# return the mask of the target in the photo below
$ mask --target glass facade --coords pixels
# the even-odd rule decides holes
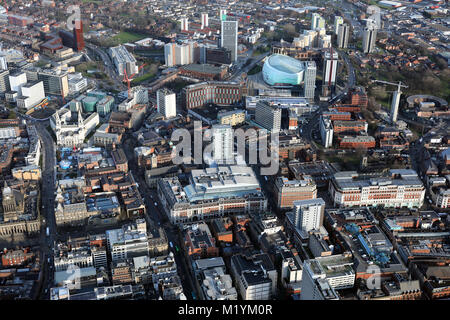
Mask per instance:
[[[270,85],[283,84],[298,85],[303,81],[304,71],[304,63],[293,58],[283,55],[275,54],[270,56],[264,64],[262,72],[263,72],[263,78],[266,83]]]

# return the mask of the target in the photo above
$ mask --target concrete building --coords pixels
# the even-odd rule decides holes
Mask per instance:
[[[9,70],[0,70],[0,94],[4,94],[6,92],[10,91],[9,74]]]
[[[281,120],[282,110],[276,105],[266,101],[258,101],[257,104],[255,114],[255,122],[261,126],[269,131],[276,133],[280,131],[281,127]]]
[[[188,18],[182,18],[180,21],[181,27],[180,25],[180,30],[183,31],[188,31],[189,29],[189,22]]]
[[[21,87],[27,83],[27,78],[26,73],[22,72],[14,72],[16,73],[11,73],[9,76],[9,83],[11,91],[17,92],[17,93],[20,97],[21,93]]]
[[[138,219],[134,222],[124,226],[120,229],[108,230],[106,231],[107,245],[111,254],[111,258],[113,262],[123,261],[127,259],[149,254],[149,246],[147,232],[146,221],[143,219]]]
[[[232,284],[232,279],[230,275],[226,274],[224,268],[217,267],[215,268],[202,271],[202,277],[203,279],[201,287],[203,292],[204,297],[208,300],[237,300],[237,292],[236,288]]]
[[[6,139],[15,138],[18,136],[19,132],[18,127],[3,127],[5,128],[0,128],[0,139]]]
[[[395,124],[397,121],[399,106],[401,95],[402,94],[400,90],[400,82],[397,91],[394,91],[393,94],[391,105],[391,112],[390,117],[391,123]]]
[[[324,200],[321,197],[316,199],[306,200],[294,201],[294,222],[296,227],[305,232],[308,232],[312,230],[319,230],[323,223],[325,204]]]
[[[80,92],[86,88],[88,84],[87,79],[83,77],[81,73],[80,72],[78,73],[72,73],[68,74],[68,78],[69,92],[71,94],[76,94]]]
[[[323,144],[325,148],[329,148],[332,146],[333,142],[333,137],[334,133],[332,121],[331,121],[330,117],[321,115],[320,120],[320,131],[322,143]]]
[[[170,90],[165,88],[157,90],[157,108],[158,112],[162,114],[166,119],[175,117],[177,115],[176,106],[176,94]]]
[[[374,51],[375,47],[377,32],[376,28],[370,27],[365,27],[363,31],[363,41],[362,45],[363,53],[371,53]]]
[[[169,67],[180,65],[184,65],[191,64],[195,62],[195,52],[196,43],[189,41],[190,42],[180,44],[176,43],[167,43],[164,47],[165,65]]]
[[[222,47],[231,50],[231,59],[234,63],[237,59],[238,34],[238,21],[221,21],[221,30],[220,47]]]
[[[280,252],[281,264],[281,281],[282,285],[286,288],[287,293],[292,294],[299,294],[301,291],[301,285],[303,269],[301,260],[296,250],[294,249],[286,249]]]
[[[322,17],[317,13],[312,13],[311,26],[311,30],[321,29],[325,29],[325,19]]]
[[[350,29],[349,25],[343,23],[338,26],[337,35],[337,47],[340,48],[347,48],[348,46],[348,44]]]
[[[134,74],[138,72],[137,60],[133,56],[124,46],[120,45],[118,46],[109,48],[108,53],[111,59],[115,66],[117,73],[122,77],[125,73],[130,77]]]
[[[214,161],[218,164],[232,164],[234,161],[234,156],[233,152],[234,148],[234,133],[232,127],[229,125],[213,125],[212,128],[213,150],[213,157]]]
[[[316,63],[313,61],[308,61],[306,62],[305,62],[304,83],[304,94],[305,98],[310,100],[314,100],[315,94],[316,80],[316,76],[317,70]]]
[[[29,147],[28,152],[25,158],[25,162],[27,166],[34,165],[38,166],[39,164],[41,152],[41,143],[35,126],[28,123],[27,124],[27,130],[29,143]]]
[[[131,97],[129,97],[118,105],[117,108],[118,111],[126,112],[128,111],[137,105],[142,105],[146,106],[149,102],[148,91],[148,89],[142,86],[137,86],[132,88],[131,87],[130,96]]]
[[[42,81],[35,81],[28,83],[24,84],[21,89],[21,95],[16,98],[17,105],[19,108],[30,109],[32,108],[42,101],[45,97],[44,86]]]
[[[336,76],[338,65],[338,54],[335,50],[334,52],[332,49],[324,52],[323,69],[323,85],[326,86],[334,86],[336,81]]]
[[[353,268],[353,260],[350,253],[339,254],[326,257],[319,257],[312,260],[306,260],[303,265],[303,274],[302,281],[301,300],[338,300],[339,296],[335,290],[353,288],[355,281],[355,272]]]
[[[436,200],[436,206],[440,208],[450,208],[450,189],[448,189],[440,188],[439,192],[437,193]]]
[[[231,272],[242,300],[269,300],[276,294],[277,276],[277,272],[272,262],[267,254],[259,254],[249,257],[241,255],[235,255],[231,257]]]
[[[38,71],[38,80],[43,81],[45,94],[48,95],[56,95],[65,97],[68,96],[69,92],[68,73],[60,70],[54,70],[50,69],[46,70]]]
[[[200,300],[237,300],[237,291],[232,282],[232,278],[226,272],[225,262],[224,262],[222,257],[214,257],[216,258],[200,259],[193,261],[193,269],[200,286]]]
[[[209,26],[209,20],[208,13],[202,13],[201,16],[201,29],[204,29]]]
[[[5,55],[0,55],[0,71],[4,70],[8,70],[7,61],[7,56]]]
[[[339,16],[335,16],[334,21],[334,32],[337,36],[338,34],[339,26],[343,24],[344,22],[344,21],[343,17]]]

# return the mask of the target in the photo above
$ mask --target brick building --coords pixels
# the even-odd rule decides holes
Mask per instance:
[[[312,178],[308,176],[304,176],[302,180],[289,180],[284,177],[277,177],[275,184],[275,193],[277,201],[278,208],[293,208],[293,201],[315,199],[317,196],[317,190],[316,185]]]
[[[376,146],[376,142],[374,138],[371,136],[344,136],[338,138],[339,142],[338,146],[341,148],[348,148],[357,149],[361,148],[364,149],[373,148]]]
[[[184,244],[188,255],[195,259],[199,259],[215,257],[219,256],[219,249],[215,245],[215,240],[212,236],[210,231],[206,223],[200,223],[196,225],[192,225],[191,228],[187,229],[185,235],[184,240]]]
[[[4,252],[2,256],[2,266],[5,267],[19,266],[31,260],[34,256],[34,254],[26,249],[24,250],[12,250]]]

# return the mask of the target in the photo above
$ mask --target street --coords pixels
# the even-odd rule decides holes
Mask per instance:
[[[177,226],[172,225],[168,220],[164,213],[159,209],[161,206],[156,191],[149,188],[146,183],[144,174],[139,169],[133,154],[133,144],[129,141],[134,139],[132,137],[124,140],[123,147],[128,159],[130,159],[128,162],[129,168],[139,186],[139,191],[145,202],[147,213],[144,217],[149,225],[162,226],[166,234],[168,242],[172,242],[173,246],[180,248],[180,252],[169,247],[169,249],[173,252],[177,266],[179,276],[180,276],[185,294],[188,299],[192,299],[192,292],[195,292],[195,285],[189,262],[184,254],[182,249],[184,246],[180,241],[179,231]],[[195,294],[198,298],[199,294],[195,293]]]
[[[44,269],[44,287],[46,290],[42,293],[41,291],[41,299],[49,299],[49,289],[53,283],[53,261],[52,263],[53,255],[54,243],[56,232],[56,225],[54,213],[55,173],[55,145],[53,140],[46,128],[47,121],[45,122],[33,121],[34,126],[35,125],[40,138],[43,158],[41,200],[41,214],[45,220],[41,227],[40,237],[40,241],[43,259],[42,266]],[[47,226],[49,230],[49,235],[47,238],[46,231]]]

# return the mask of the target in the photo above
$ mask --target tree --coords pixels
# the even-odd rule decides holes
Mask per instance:
[[[288,37],[293,37],[297,35],[296,29],[294,25],[290,23],[289,23],[283,26],[283,28],[284,32],[286,33]]]
[[[436,64],[440,70],[444,70],[448,68],[448,62],[444,59],[440,58],[436,58]]]
[[[379,111],[381,109],[381,105],[378,103],[376,101],[375,97],[371,96],[370,98],[369,96],[368,104],[368,108],[373,111]]]

